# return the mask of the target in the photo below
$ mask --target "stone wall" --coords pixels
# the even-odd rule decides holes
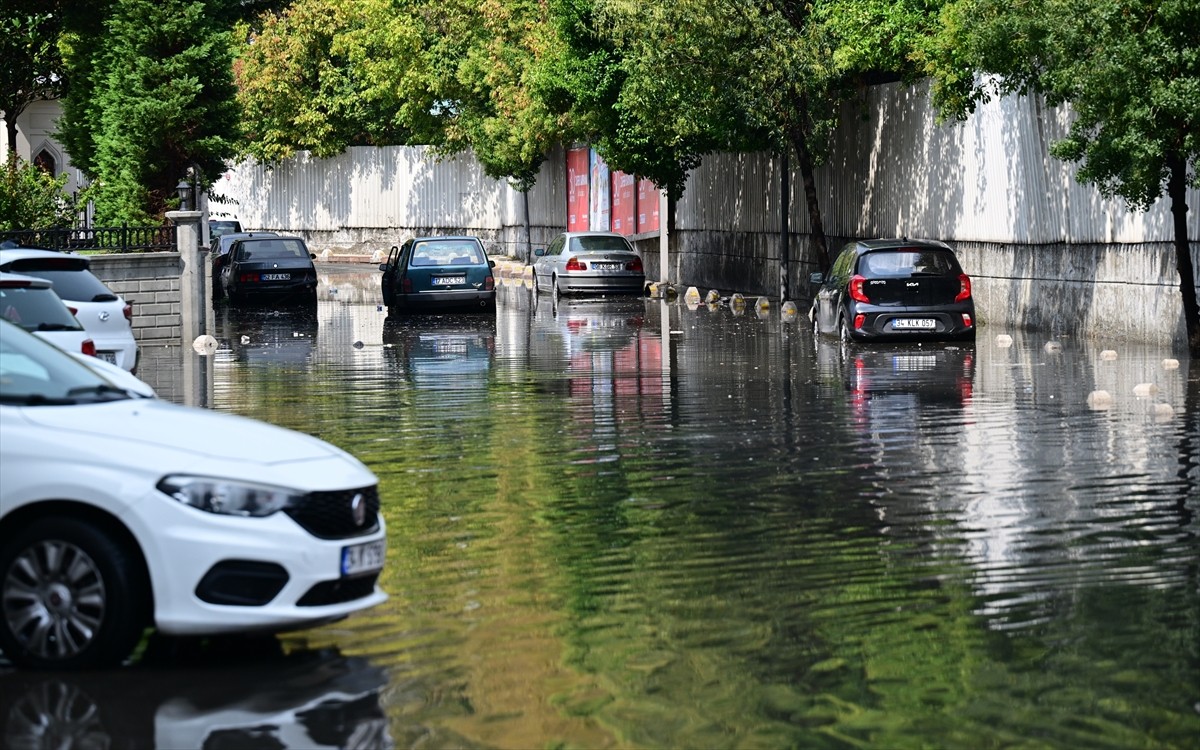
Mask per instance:
[[[133,329],[139,348],[137,375],[151,386],[161,398],[178,403],[196,403],[196,397],[185,382],[181,319],[181,277],[183,266],[179,252],[148,252],[91,256],[91,269],[107,286],[133,305]]]
[[[180,310],[182,261],[178,252],[149,252],[90,256],[92,272],[115,292],[133,305],[133,330],[139,345],[152,344],[179,344],[181,333],[181,314]]]

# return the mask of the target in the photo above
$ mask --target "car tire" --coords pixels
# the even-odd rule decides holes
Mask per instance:
[[[839,341],[844,346],[848,346],[854,342],[854,339],[845,316],[841,316],[839,319],[838,332]]]
[[[136,551],[128,549],[103,530],[80,519],[61,516],[36,520],[13,534],[0,553],[0,648],[16,666],[40,669],[74,669],[116,666],[130,655],[150,621],[148,586]]]
[[[212,286],[212,298],[214,303],[224,299],[225,296],[219,275],[214,275]]]

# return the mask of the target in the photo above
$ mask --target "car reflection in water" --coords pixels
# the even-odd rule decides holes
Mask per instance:
[[[974,343],[890,345],[866,347],[842,344],[822,338],[815,341],[818,370],[827,378],[836,374],[849,396],[848,404],[860,422],[875,422],[889,414],[916,414],[918,405],[940,405],[959,410],[969,403],[974,391],[976,353]]]
[[[385,320],[383,334],[385,358],[399,369],[399,374],[420,390],[450,390],[486,400],[486,384],[495,354],[496,318],[492,313],[388,316]]]
[[[138,665],[117,671],[66,673],[0,672],[0,746],[7,748],[61,748],[65,750],[100,748],[223,748],[254,749],[393,748],[379,693],[387,684],[387,673],[364,658],[343,656],[336,649],[298,650],[285,654],[278,639],[265,637],[216,639],[182,655],[169,639],[153,639]]]
[[[227,350],[236,361],[252,364],[264,364],[306,366],[313,355],[318,329],[318,321],[316,309],[302,307],[287,309],[254,308],[238,309],[223,307],[214,312],[214,337],[218,340],[220,349]]]
[[[625,348],[635,341],[643,325],[646,313],[645,300],[639,297],[561,297],[556,300],[543,300],[539,302],[537,313],[544,317],[538,322],[558,329],[569,356],[574,357],[592,352],[616,352]]]

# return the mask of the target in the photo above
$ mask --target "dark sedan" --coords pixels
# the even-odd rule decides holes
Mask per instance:
[[[481,241],[471,236],[419,237],[408,240],[401,246],[392,248],[387,261],[379,266],[382,272],[381,287],[383,300],[390,314],[418,311],[468,310],[491,311],[495,310],[495,283],[492,269],[495,264],[488,258]]]
[[[214,239],[213,245],[211,249],[212,283],[212,294],[214,301],[223,298],[224,292],[221,281],[221,271],[229,260],[232,247],[235,242],[252,237],[274,237],[279,235],[273,232],[258,232],[254,233],[235,232],[223,234]]]
[[[232,305],[252,301],[267,301],[316,305],[317,276],[314,262],[315,257],[300,238],[255,236],[235,241],[230,249],[229,258],[220,270],[220,281],[223,292]]]
[[[813,302],[811,318],[814,335],[835,334],[844,341],[935,339],[950,340],[975,340],[975,311],[970,278],[962,269],[952,249],[944,243],[930,240],[883,239],[851,242],[841,249],[828,274],[814,273],[811,282],[820,285]]]

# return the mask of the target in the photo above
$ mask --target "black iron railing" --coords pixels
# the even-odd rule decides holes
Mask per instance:
[[[175,226],[157,227],[139,227],[121,226],[117,227],[97,227],[77,229],[67,228],[53,228],[29,230],[0,231],[0,243],[11,241],[23,247],[33,247],[58,250],[96,250],[114,253],[161,251],[176,251],[176,230]]]

